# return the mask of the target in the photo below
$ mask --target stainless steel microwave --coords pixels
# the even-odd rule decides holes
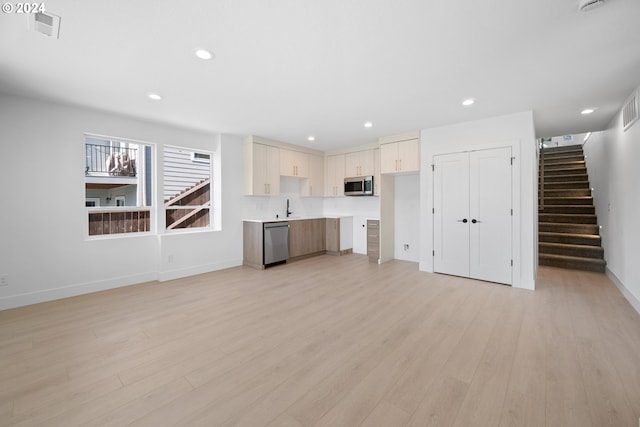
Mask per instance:
[[[344,196],[373,196],[374,192],[373,181],[373,176],[365,176],[361,177],[353,177],[345,178],[344,183]]]

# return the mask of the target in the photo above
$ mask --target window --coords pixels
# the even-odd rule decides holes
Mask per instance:
[[[211,221],[210,212],[212,208],[211,181],[211,153],[191,149],[176,147],[164,147],[164,191],[163,196],[165,209],[166,229],[170,230],[204,228],[210,227]]]
[[[151,209],[153,197],[153,146],[147,143],[85,134],[85,204],[88,215],[88,236],[94,236],[133,233],[151,233]]]

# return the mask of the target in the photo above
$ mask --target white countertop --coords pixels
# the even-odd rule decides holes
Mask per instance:
[[[244,222],[267,223],[271,222],[292,221],[298,220],[321,219],[335,219],[352,217],[349,215],[324,215],[322,216],[294,216],[287,218],[286,216],[284,217],[274,218],[274,217],[262,219],[243,219]]]

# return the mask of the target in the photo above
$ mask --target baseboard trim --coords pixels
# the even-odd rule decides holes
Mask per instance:
[[[228,268],[238,267],[243,265],[242,259],[235,259],[217,263],[211,263],[179,269],[167,270],[158,273],[158,281],[162,282],[211,272]]]
[[[99,281],[90,282],[51,289],[9,296],[0,298],[0,310],[4,310],[57,300],[127,286],[157,280],[157,274],[154,272],[148,272],[134,275],[117,277]]]
[[[636,311],[640,314],[640,301],[630,292],[613,272],[607,266],[606,271],[607,275],[618,288],[623,295],[629,302]]]
[[[121,276],[98,281],[84,283],[51,289],[9,296],[0,298],[0,310],[4,310],[57,300],[86,294],[108,290],[153,281],[166,281],[243,265],[241,259],[239,260],[230,260],[225,262],[208,264],[192,267],[161,272],[151,272],[143,273],[127,276]]]

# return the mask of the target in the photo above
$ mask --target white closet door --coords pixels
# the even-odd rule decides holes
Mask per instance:
[[[434,156],[434,271],[436,272],[507,284],[512,284],[512,250],[511,181],[511,147]]]
[[[511,147],[496,149],[476,151],[470,153],[470,221],[470,277],[478,279],[507,284],[512,284],[512,217],[511,213],[512,203]]]
[[[442,273],[469,277],[469,162],[468,153],[454,153],[456,154],[439,155],[434,157],[435,172],[434,177],[434,271]]]

